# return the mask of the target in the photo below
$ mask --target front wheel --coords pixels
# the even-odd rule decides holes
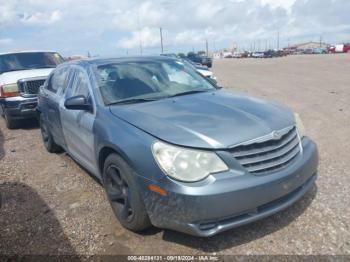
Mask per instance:
[[[19,127],[19,124],[18,120],[13,119],[12,117],[8,115],[6,111],[4,113],[4,117],[6,124],[6,125],[8,129],[14,129]]]
[[[141,196],[133,176],[133,171],[129,165],[117,154],[110,154],[105,161],[103,173],[103,183],[110,203],[114,213],[119,221],[124,227],[134,231],[141,231],[151,226],[151,224],[143,203]]]

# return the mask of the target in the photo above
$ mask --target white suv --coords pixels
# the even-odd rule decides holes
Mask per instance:
[[[19,125],[21,119],[36,117],[37,96],[40,87],[44,82],[50,73],[56,66],[64,61],[60,54],[56,52],[44,51],[21,51],[23,52],[0,53],[0,114],[5,118],[7,127],[10,128],[14,128]]]

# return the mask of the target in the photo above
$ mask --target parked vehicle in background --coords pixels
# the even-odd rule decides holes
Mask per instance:
[[[331,53],[349,53],[350,51],[350,44],[341,44],[337,45],[329,47],[328,52]]]
[[[304,49],[303,52],[303,54],[313,54],[313,49],[311,48],[307,48],[309,49]]]
[[[313,54],[326,54],[327,53],[327,49],[323,48],[314,48],[313,50]]]
[[[213,72],[209,70],[209,68],[200,64],[193,63],[191,60],[187,59],[183,59],[182,62],[183,60],[186,64],[187,62],[189,67],[190,66],[203,76],[204,76],[213,80],[216,81],[216,77],[215,77]]]
[[[215,81],[218,79],[214,76],[213,72],[210,71],[208,67],[199,63],[196,63],[186,57],[184,57],[182,58],[175,54],[161,54],[161,56],[165,56],[179,59],[185,63],[189,66],[194,68],[197,72],[204,76],[213,80]]]
[[[185,63],[187,63],[188,66],[192,67],[199,73],[205,77],[209,78],[215,81],[215,83],[217,79],[214,75],[213,72],[211,72],[207,66],[204,66],[200,64],[192,62],[192,61],[186,58],[181,60]]]
[[[232,56],[234,58],[242,58],[242,53],[236,52],[234,52]]]
[[[55,67],[64,61],[62,57],[57,52],[35,51],[24,51],[22,52],[4,53],[0,54],[0,114],[4,117],[8,128],[13,128],[17,127],[22,119],[31,118],[37,116],[35,111],[37,104],[37,95],[39,91],[39,87],[45,82],[46,78]]]
[[[267,50],[269,51],[265,51],[263,54],[263,57],[266,58],[272,58],[277,56],[277,52],[276,52],[273,50]]]
[[[152,225],[162,228],[167,228],[198,236],[208,237],[223,231],[267,217],[292,205],[313,187],[317,177],[318,157],[316,144],[306,136],[300,117],[284,106],[257,98],[229,92],[219,88],[177,59],[160,57],[149,57],[81,60],[65,63],[57,67],[48,78],[40,92],[38,109],[44,145],[50,153],[62,148],[93,175],[101,180],[114,213],[123,226],[134,231],[140,231]]]
[[[343,51],[346,53],[350,53],[350,44],[345,44],[347,45],[344,45]]]
[[[248,58],[249,54],[250,53],[246,51],[242,53],[241,54],[241,58]]]
[[[264,56],[264,52],[253,52],[251,55],[252,58],[263,58]]]
[[[206,66],[210,68],[212,67],[212,58],[209,57],[204,55],[200,55],[190,52],[187,56],[187,58],[196,63],[199,63]]]

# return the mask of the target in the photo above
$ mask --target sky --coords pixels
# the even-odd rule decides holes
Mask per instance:
[[[171,53],[205,50],[207,40],[209,51],[213,51],[234,46],[242,50],[273,48],[277,48],[277,37],[279,33],[279,46],[284,47],[295,43],[311,41],[322,41],[333,44],[337,43],[350,42],[350,0],[148,0],[144,1],[132,0],[0,0],[0,52],[29,49],[58,51],[66,56],[76,54],[86,55],[89,51],[90,55],[129,55],[148,54],[157,54],[161,53],[160,36],[160,27],[162,27],[164,52]]]

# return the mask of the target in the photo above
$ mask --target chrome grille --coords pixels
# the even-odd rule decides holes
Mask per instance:
[[[275,171],[286,166],[293,161],[296,157],[301,151],[300,141],[299,137],[297,133],[296,127],[293,127],[288,130],[278,139],[271,138],[265,141],[261,142],[254,142],[251,144],[246,145],[242,145],[232,148],[230,151],[232,154],[241,165],[251,173],[260,174]]]
[[[39,88],[44,84],[45,80],[46,79],[41,79],[39,80],[32,80],[24,81],[22,82],[23,88],[24,93],[27,94],[38,94],[39,92]]]

